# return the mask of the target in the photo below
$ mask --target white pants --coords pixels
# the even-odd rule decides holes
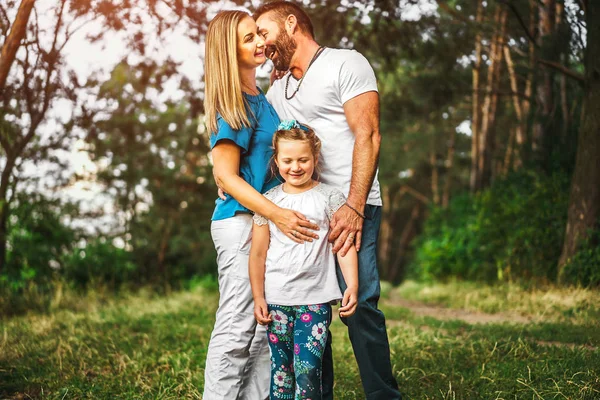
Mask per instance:
[[[270,356],[265,327],[257,324],[253,314],[254,306],[248,272],[248,264],[252,227],[252,216],[248,214],[238,214],[231,218],[211,222],[211,234],[217,253],[218,274],[220,297],[215,323],[208,348],[205,372],[204,400],[262,400],[268,398],[270,379]]]

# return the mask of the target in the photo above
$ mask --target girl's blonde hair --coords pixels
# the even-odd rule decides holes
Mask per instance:
[[[288,129],[278,129],[273,136],[272,141],[273,154],[272,158],[271,169],[273,176],[277,176],[277,167],[274,161],[277,157],[279,149],[278,144],[280,140],[301,141],[308,142],[312,154],[315,159],[315,172],[312,179],[317,179],[320,171],[320,166],[318,161],[320,158],[321,144],[320,140],[312,128],[306,125],[293,121],[294,126]]]
[[[240,22],[251,15],[243,11],[236,10],[232,11],[223,11],[218,13],[209,24],[206,36],[205,59],[205,95],[204,102],[206,125],[209,133],[217,133],[217,114],[221,115],[224,120],[235,130],[251,126],[247,111],[247,105],[242,93],[242,86],[239,72],[237,54],[237,30]]]

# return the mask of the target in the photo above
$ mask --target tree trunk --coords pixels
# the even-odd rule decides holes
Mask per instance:
[[[404,227],[399,240],[397,253],[391,268],[389,278],[390,282],[395,283],[401,278],[400,271],[404,257],[405,259],[406,252],[412,240],[416,236],[417,230],[417,222],[419,219],[421,212],[421,203],[417,202],[412,210],[410,218]]]
[[[509,47],[507,45],[504,49],[504,56],[509,74],[510,83],[511,85],[513,104],[518,123],[513,132],[512,129],[510,137],[505,160],[504,173],[506,174],[510,167],[511,159],[514,160],[513,164],[517,167],[522,166],[521,153],[521,148],[519,147],[522,143],[522,139],[524,136],[524,131],[523,133],[525,123],[523,113],[524,108],[518,94],[518,83]],[[517,145],[514,143],[516,138],[521,138],[521,143],[516,139]]]
[[[446,168],[445,181],[443,193],[442,198],[442,207],[447,208],[449,204],[450,193],[452,177],[453,168],[454,164],[455,144],[456,130],[451,128],[450,132],[450,136],[448,146],[447,158],[445,164]]]
[[[430,151],[430,165],[432,170],[431,175],[431,186],[433,201],[436,206],[440,204],[439,185],[439,176],[437,164],[437,157],[434,150],[433,145]]]
[[[540,64],[536,94],[538,108],[536,121],[533,129],[532,150],[540,156],[544,156],[544,150],[547,139],[548,132],[551,125],[551,117],[554,104],[553,93],[553,81],[554,75],[552,70],[547,66]],[[538,45],[543,49],[548,47],[548,43],[552,38],[555,24],[556,6],[556,0],[539,0],[539,17],[538,32],[539,34]],[[549,54],[542,54],[542,58],[553,61],[553,55]]]
[[[588,1],[586,13],[587,29],[587,44],[585,64],[586,76],[582,121],[579,133],[575,168],[571,186],[568,215],[564,244],[559,262],[559,279],[562,279],[563,268],[576,253],[581,240],[585,238],[589,230],[599,228],[600,210],[600,69],[600,3],[596,1]]]
[[[379,250],[379,257],[385,277],[389,276],[389,258],[390,240],[392,236],[391,218],[393,211],[393,205],[391,201],[390,190],[389,185],[383,185],[382,188],[383,216],[381,223],[379,243],[380,243]]]
[[[502,9],[498,6],[494,20],[497,26],[497,30],[492,39],[490,53],[490,65],[488,69],[488,73],[486,89],[486,94],[483,105],[482,116],[481,131],[479,141],[479,156],[477,172],[476,186],[476,190],[480,190],[488,186],[491,182],[495,140],[495,121],[498,96],[498,89],[500,78],[501,64],[503,56],[504,39],[506,28],[507,14],[506,10]]]
[[[482,52],[482,37],[480,31],[483,18],[483,8],[482,4],[483,0],[479,0],[477,5],[476,22],[478,32],[475,39],[475,62],[472,73],[472,120],[471,129],[472,133],[471,154],[470,188],[473,193],[477,190],[477,183],[479,156],[479,144],[481,112],[481,107],[479,95],[480,89],[480,83]]]
[[[513,158],[513,153],[516,154],[514,141],[515,142],[516,133],[519,127],[510,129],[509,138],[508,144],[506,149],[504,161],[504,165],[502,171],[502,176],[506,176],[511,169],[511,162]]]
[[[8,75],[20,44],[25,36],[28,22],[35,0],[22,0],[14,22],[12,26],[9,34],[1,50],[0,63],[0,94],[3,92]]]

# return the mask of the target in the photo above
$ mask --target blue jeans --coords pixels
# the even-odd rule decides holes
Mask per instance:
[[[361,249],[358,254],[359,268],[359,282],[358,305],[355,314],[348,318],[341,319],[347,325],[350,339],[359,369],[364,391],[368,400],[398,400],[402,399],[397,383],[393,375],[390,360],[390,353],[384,314],[378,308],[378,302],[380,295],[380,284],[377,263],[377,242],[381,219],[381,207],[377,206],[367,205],[364,210],[366,218],[363,225]],[[323,400],[333,400],[333,383],[334,377],[331,347],[331,335],[329,335],[323,361]],[[342,292],[347,288],[338,264],[337,273],[338,279]]]
[[[285,306],[268,304],[269,312],[273,320],[268,327],[268,335],[271,352],[271,367],[270,400],[281,400],[322,399],[322,358],[328,335],[328,329],[331,319],[331,305],[327,304],[292,306]]]

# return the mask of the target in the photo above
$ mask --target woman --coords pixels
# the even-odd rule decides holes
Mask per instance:
[[[206,360],[204,399],[242,399],[255,400],[268,398],[269,389],[269,354],[264,327],[258,327],[254,318],[252,294],[248,274],[248,258],[252,228],[252,212],[256,212],[272,221],[289,238],[300,243],[318,237],[312,230],[319,229],[300,213],[278,207],[260,194],[279,183],[269,174],[269,161],[272,155],[271,141],[279,123],[278,116],[256,84],[256,68],[266,61],[263,40],[259,35],[254,20],[244,11],[222,11],[209,24],[206,39],[205,64],[205,113],[212,151],[213,171],[218,186],[227,194],[224,199],[218,199],[212,219],[211,232],[217,253],[220,299]]]

